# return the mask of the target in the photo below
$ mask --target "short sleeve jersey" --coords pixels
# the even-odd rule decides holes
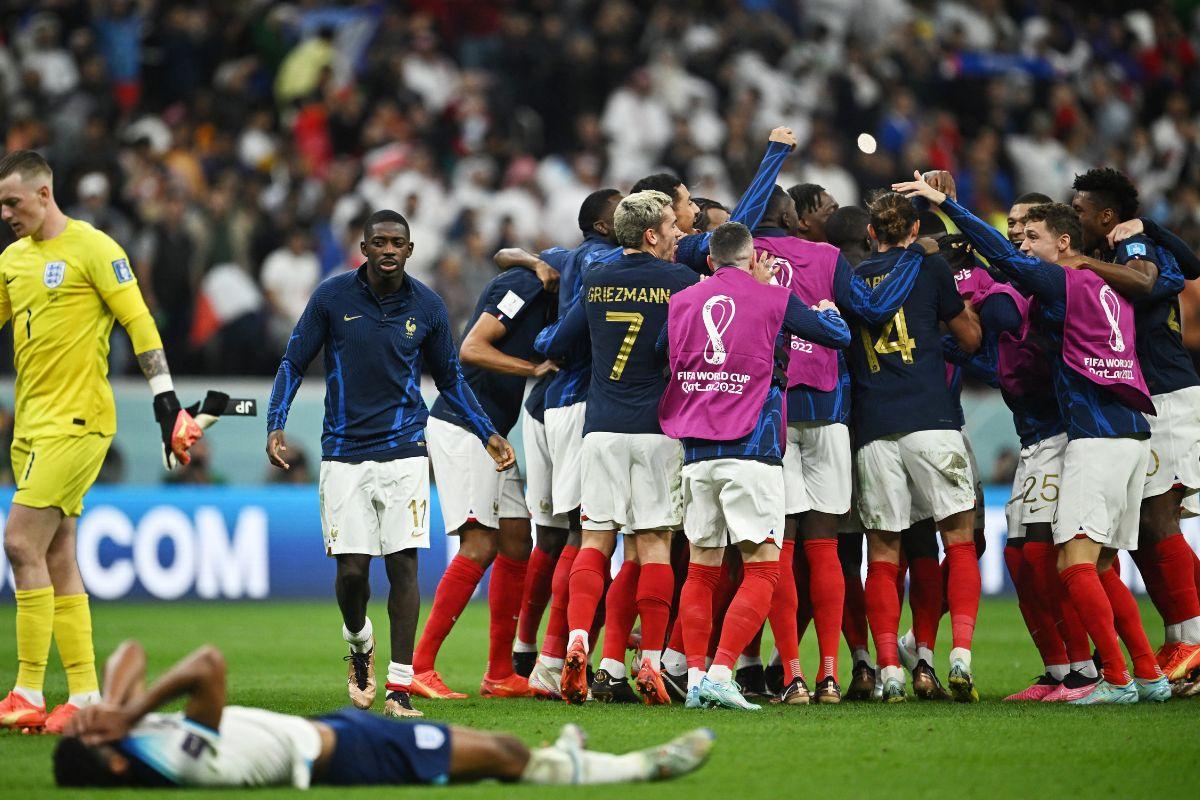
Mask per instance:
[[[60,235],[40,242],[26,236],[8,247],[0,256],[0,324],[11,319],[14,331],[14,364],[16,372],[14,437],[23,438],[42,436],[72,436],[93,433],[112,435],[117,430],[113,394],[107,379],[109,340],[115,317],[110,307],[124,293],[135,293],[135,301],[144,306],[128,257],[115,241],[86,222],[72,219]]]
[[[848,312],[852,340],[846,352],[852,379],[852,416],[856,447],[886,436],[915,431],[958,428],[958,413],[952,393],[947,386],[939,323],[952,319],[962,312],[964,306],[948,264],[939,256],[928,256],[907,298],[892,318],[879,325],[870,325]],[[886,277],[905,250],[893,248],[866,259],[858,265],[856,272],[872,286]]]
[[[514,268],[501,273],[486,286],[477,303],[474,313],[464,329],[463,339],[483,314],[491,314],[505,327],[505,334],[493,345],[506,355],[529,361],[542,361],[533,346],[534,339],[553,315],[555,299],[545,292],[542,283],[532,271],[522,268]],[[471,365],[463,365],[463,375],[499,433],[507,437],[518,418],[526,380],[523,376],[502,374]],[[466,428],[467,424],[440,394],[429,411],[432,416]]]

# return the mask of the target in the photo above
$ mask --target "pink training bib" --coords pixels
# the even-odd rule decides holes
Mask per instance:
[[[670,300],[667,323],[670,353],[668,384],[659,405],[659,419],[664,433],[676,439],[691,438],[730,441],[746,436],[754,427],[764,405],[774,368],[773,353],[787,307],[788,292],[779,286],[761,284],[746,271],[733,267],[722,267],[711,278],[674,294]]]

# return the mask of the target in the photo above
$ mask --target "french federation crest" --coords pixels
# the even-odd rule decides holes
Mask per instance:
[[[67,265],[65,261],[52,261],[45,264],[43,280],[46,287],[52,289],[59,287],[63,282],[65,278],[65,270]]]

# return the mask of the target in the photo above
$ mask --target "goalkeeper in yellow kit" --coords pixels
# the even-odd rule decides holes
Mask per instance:
[[[166,467],[188,462],[187,450],[201,431],[176,398],[162,344],[123,250],[107,235],[84,222],[66,217],[54,202],[50,165],[34,151],[15,151],[0,159],[0,216],[19,239],[0,254],[0,325],[13,321],[16,380],[12,468],[17,487],[4,531],[4,549],[15,578],[18,671],[13,691],[0,702],[0,727],[59,733],[77,709],[99,700],[88,600],[76,561],[76,520],[83,507],[83,498],[96,478],[116,429],[115,405],[106,373],[110,334],[115,317],[126,330],[154,395],[154,413],[161,427]],[[70,698],[47,715],[42,689],[52,636],[67,674]]]

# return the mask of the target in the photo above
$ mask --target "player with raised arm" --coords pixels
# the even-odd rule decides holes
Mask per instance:
[[[434,667],[437,654],[489,566],[492,570],[488,593],[490,619],[488,662],[479,692],[485,697],[523,697],[531,694],[526,679],[513,672],[512,651],[532,543],[529,517],[517,468],[498,473],[491,458],[481,449],[463,417],[441,395],[432,405],[426,433],[446,531],[459,537],[460,547],[439,582],[430,614],[414,654],[412,692],[420,697],[457,699],[466,696],[449,690]],[[535,273],[526,269],[510,269],[493,278],[485,287],[466,326],[460,352],[464,377],[499,432],[506,437],[518,421],[526,379],[536,380],[558,369],[552,362],[538,358],[532,346],[536,336],[554,316],[556,300]]]
[[[187,450],[202,432],[176,398],[162,343],[124,251],[109,236],[85,222],[67,217],[54,201],[52,169],[40,154],[20,149],[0,158],[0,216],[18,239],[0,254],[0,325],[13,321],[15,384],[15,418],[11,458],[16,490],[5,523],[4,550],[14,576],[18,670],[13,690],[0,702],[0,727],[60,732],[74,713],[99,699],[88,597],[76,561],[76,529],[84,497],[97,477],[116,430],[116,407],[107,378],[109,339],[115,319],[129,334],[135,355],[154,396],[152,408],[162,436],[162,458],[167,468],[190,461]],[[52,638],[56,643],[67,676],[69,699],[47,714],[43,686]]]
[[[691,545],[689,571],[680,600],[688,674],[687,707],[710,705],[749,710],[760,708],[746,701],[732,680],[735,660],[765,621],[779,579],[792,580],[791,571],[779,566],[784,524],[783,457],[787,441],[784,401],[788,380],[787,362],[793,335],[821,347],[840,348],[850,343],[850,332],[828,296],[811,307],[795,293],[772,283],[773,253],[755,254],[755,240],[745,226],[728,222],[714,231],[708,258],[714,277],[671,297],[667,325],[659,338],[658,350],[669,353],[669,379],[658,410],[663,432],[683,442],[684,454],[682,479],[686,534]],[[712,627],[711,608],[726,546],[736,545],[743,559],[743,578],[724,617],[716,654],[707,673],[704,668]],[[798,655],[785,651],[784,656],[798,673]],[[795,639],[795,604],[789,621]]]
[[[783,457],[788,533],[782,545],[780,581],[769,618],[782,662],[782,695],[785,702],[804,704],[810,695],[799,666],[796,620],[798,588],[807,593],[817,633],[820,659],[814,696],[818,703],[840,703],[841,689],[837,682],[839,638],[843,614],[845,586],[837,550],[838,525],[851,503],[851,450],[849,428],[849,376],[841,350],[789,336],[787,412],[788,445]],[[776,280],[809,307],[828,299],[868,321],[878,323],[889,319],[900,307],[915,282],[923,258],[919,252],[906,252],[887,278],[871,289],[832,245],[810,241],[789,235],[798,225],[795,202],[789,193],[776,186],[754,240],[755,249],[775,257]],[[797,588],[791,566],[796,538],[801,541],[808,580]]]
[[[570,571],[579,548],[578,509],[580,496],[581,442],[591,368],[589,350],[584,346],[564,355],[560,369],[531,390],[522,429],[529,478],[528,501],[538,528],[538,546],[530,560],[535,573],[530,579],[545,586],[548,572],[552,582],[551,610],[541,654],[534,665],[524,653],[533,654],[538,624],[528,617],[521,620],[514,659],[529,664],[529,687],[539,696],[559,698],[559,682],[567,644],[566,609]],[[515,266],[536,267],[538,262],[553,264],[559,273],[557,318],[562,319],[578,301],[582,276],[599,257],[619,249],[615,243],[613,214],[623,195],[615,189],[601,189],[590,194],[581,205],[577,222],[585,240],[573,249],[551,248],[536,257],[514,247],[496,253],[496,262],[503,268]]]
[[[326,553],[337,560],[335,589],[344,624],[342,634],[349,647],[348,692],[356,707],[370,708],[375,696],[373,627],[366,613],[370,592],[368,577],[371,557],[382,557],[391,587],[388,603],[391,646],[385,713],[397,716],[421,716],[411,705],[413,649],[420,599],[417,578],[417,550],[429,547],[429,471],[425,435],[428,411],[420,390],[422,366],[428,368],[440,393],[486,449],[499,471],[510,469],[516,460],[510,444],[498,433],[461,372],[444,302],[431,290],[404,272],[404,266],[414,247],[407,220],[395,211],[381,210],[366,218],[360,248],[367,261],[357,269],[329,278],[317,287],[295,328],[274,381],[268,414],[267,456],[273,466],[289,470],[283,429],[306,368],[319,351],[324,350],[326,393],[319,494]]]
[[[1173,253],[1145,234],[1132,235],[1110,247],[1106,237],[1119,223],[1136,217],[1138,202],[1137,190],[1126,176],[1112,168],[1096,168],[1075,177],[1072,205],[1080,215],[1084,252],[1096,257],[1084,260],[1084,266],[1097,273],[1132,302],[1135,312],[1138,359],[1157,414],[1149,417],[1151,462],[1147,473],[1139,521],[1138,547],[1131,553],[1144,578],[1149,593],[1166,626],[1166,642],[1157,657],[1169,680],[1178,681],[1200,665],[1200,601],[1194,575],[1192,550],[1180,531],[1179,519],[1184,500],[1200,490],[1200,379],[1190,353],[1183,345],[1179,301],[1185,278]]]
[[[695,272],[669,260],[679,235],[670,197],[658,191],[629,194],[618,206],[615,215],[616,234],[624,253],[619,260],[594,266],[583,277],[580,301],[554,330],[545,332],[537,344],[549,358],[562,357],[581,342],[590,341],[592,370],[584,429],[581,519],[584,540],[571,572],[568,609],[569,643],[562,679],[562,697],[569,703],[583,703],[589,691],[585,671],[590,650],[589,631],[602,594],[618,530],[627,526],[635,538],[640,569],[635,602],[642,621],[643,655],[637,681],[646,703],[669,703],[659,669],[673,600],[674,578],[670,563],[670,536],[683,523],[680,490],[681,447],[662,433],[656,409],[665,385],[653,344],[665,321],[671,294],[700,280]]]
[[[949,686],[957,701],[978,701],[971,671],[971,643],[981,589],[973,532],[975,500],[974,483],[952,396],[946,384],[939,324],[944,322],[966,352],[977,350],[981,336],[977,316],[962,302],[947,264],[938,256],[927,257],[915,285],[899,310],[887,322],[873,324],[847,311],[856,328],[856,345],[846,351],[852,378],[852,410],[859,516],[867,532],[869,565],[865,592],[867,609],[880,666],[885,701],[904,701],[904,679],[896,646],[900,607],[896,589],[900,559],[900,533],[917,520],[934,517],[950,563],[948,592],[955,645],[950,654]],[[906,249],[915,242],[920,228],[913,203],[895,192],[883,192],[871,202],[870,234],[877,253],[861,262],[855,271],[870,284],[878,284],[893,270]]]
[[[1062,266],[1075,260],[1082,233],[1077,212],[1061,203],[1036,206],[1028,211],[1025,236],[1020,252],[995,230],[916,176],[916,180],[893,185],[894,190],[923,198],[942,208],[988,261],[1039,301],[1034,321],[1047,347],[1053,348],[1051,371],[1058,403],[1068,435],[1058,507],[1053,526],[1061,578],[1104,664],[1104,679],[1077,691],[1060,690],[1060,698],[1076,704],[1107,704],[1169,699],[1171,687],[1154,660],[1132,596],[1120,580],[1100,576],[1111,571],[1117,550],[1136,546],[1137,520],[1149,450],[1149,426],[1144,415],[1154,410],[1137,361],[1132,306],[1093,272]],[[1119,631],[1134,661],[1134,676],[1130,676],[1117,637]]]
[[[351,786],[441,785],[494,779],[504,782],[549,785],[604,784],[670,779],[694,771],[704,764],[716,738],[709,729],[695,729],[662,745],[622,755],[588,751],[583,733],[576,725],[565,725],[554,745],[531,749],[514,736],[428,722],[394,721],[355,708],[310,718],[227,704],[227,666],[216,647],[202,647],[175,664],[149,687],[143,686],[147,655],[136,641],[121,644],[106,665],[104,701],[75,716],[53,754],[55,782],[61,787],[210,788],[290,787],[304,790],[314,785]],[[160,709],[178,699],[184,699],[183,711],[166,712]]]

